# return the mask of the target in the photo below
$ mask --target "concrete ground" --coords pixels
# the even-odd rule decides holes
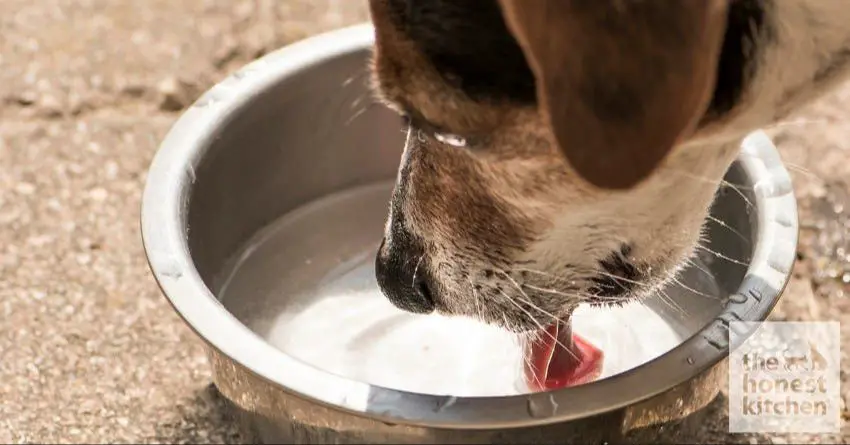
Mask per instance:
[[[200,343],[161,297],[145,263],[138,230],[140,196],[148,165],[162,136],[180,113],[199,93],[246,61],[306,35],[368,19],[360,0],[3,0],[0,4],[0,443],[237,443],[242,439],[210,384],[210,373]],[[799,114],[798,121],[774,129],[775,138],[793,169],[803,226],[796,274],[774,318],[790,320],[839,320],[844,344],[850,340],[850,132],[850,86]],[[846,407],[843,434],[831,436],[730,436],[725,433],[725,407],[718,402],[697,441],[706,442],[784,443],[799,440],[812,443],[850,442]],[[850,400],[850,380],[844,348],[843,399]]]

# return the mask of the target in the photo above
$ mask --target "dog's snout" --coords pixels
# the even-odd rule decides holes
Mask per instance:
[[[382,242],[376,258],[376,275],[377,281],[382,291],[392,304],[405,311],[423,314],[432,312],[436,309],[431,293],[431,289],[423,261],[423,250],[420,244],[408,236],[397,237],[391,242],[387,242],[386,237]]]

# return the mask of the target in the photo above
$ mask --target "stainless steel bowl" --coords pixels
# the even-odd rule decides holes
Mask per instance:
[[[284,214],[330,194],[394,179],[399,162],[403,140],[398,117],[368,100],[366,65],[373,39],[371,25],[361,25],[310,38],[251,63],[207,92],[179,119],[165,139],[150,168],[142,207],[142,235],[150,267],[162,290],[181,317],[206,342],[218,389],[244,413],[245,424],[262,442],[394,443],[613,442],[654,440],[665,425],[688,423],[716,396],[726,377],[730,320],[763,321],[778,300],[794,263],[797,238],[797,214],[790,179],[771,141],[761,131],[748,137],[725,180],[738,187],[721,187],[712,215],[726,225],[709,222],[710,246],[727,256],[706,266],[718,280],[711,299],[670,288],[689,315],[664,314],[686,338],[679,346],[647,364],[592,384],[550,392],[515,396],[462,398],[404,392],[347,379],[302,362],[270,345],[251,318],[271,307],[254,302],[269,291],[246,286],[221,304],[223,278],[247,244]],[[351,249],[378,245],[386,200],[381,205],[365,205],[339,212],[351,225]],[[293,267],[303,248],[279,240],[274,261],[259,267],[283,271]],[[318,242],[324,256],[340,255],[338,242]],[[314,227],[318,237],[329,236],[330,225]],[[299,277],[302,286],[315,282],[315,277]],[[377,196],[388,199],[389,189],[380,189]],[[683,280],[697,286],[690,271]]]

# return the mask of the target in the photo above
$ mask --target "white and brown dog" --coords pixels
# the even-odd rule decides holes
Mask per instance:
[[[569,315],[579,303],[622,302],[651,291],[670,279],[694,252],[717,187],[737,154],[741,141],[749,132],[777,121],[831,89],[850,74],[850,6],[846,0],[370,0],[376,36],[374,75],[381,98],[409,120],[407,141],[376,266],[379,285],[393,303],[404,310],[471,316],[518,331],[529,331]]]

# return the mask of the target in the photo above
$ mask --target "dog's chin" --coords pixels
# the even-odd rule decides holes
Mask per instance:
[[[558,320],[567,321],[571,319],[576,308],[580,305],[587,305],[594,308],[612,308],[640,302],[655,295],[673,281],[687,261],[683,258],[681,262],[669,263],[661,263],[651,262],[652,266],[644,266],[638,269],[629,267],[620,268],[610,267],[594,276],[583,280],[584,284],[581,288],[548,289],[559,293],[582,296],[576,301],[566,302],[562,307],[552,307],[547,310],[547,315],[533,319],[526,313],[520,314],[514,313],[512,317],[496,314],[485,321],[502,327],[512,332],[520,334],[537,333],[544,327]]]
[[[430,287],[437,314],[452,317],[467,317],[517,333],[539,331],[555,321],[567,321],[571,319],[576,308],[582,305],[601,308],[621,306],[643,300],[655,294],[675,278],[682,267],[688,263],[688,254],[648,256],[635,255],[631,247],[625,245],[597,262],[595,267],[570,265],[553,267],[526,261],[518,261],[501,272],[492,272],[498,268],[489,264],[454,280],[455,277],[439,277],[447,280],[432,282]]]
[[[592,280],[590,284],[582,294],[584,295],[579,304],[583,304],[596,309],[614,308],[640,302],[654,295],[665,287],[673,279],[679,269],[675,269],[655,277],[643,280],[639,286],[624,287],[608,279],[602,280],[598,279]],[[513,333],[521,335],[537,335],[543,328],[556,321],[570,321],[573,317],[573,313],[579,305],[572,304],[558,309],[551,309],[552,316],[546,316],[533,319],[525,314],[514,314],[510,317],[497,314],[489,316],[485,319],[477,316],[473,317],[488,324],[496,325]]]

